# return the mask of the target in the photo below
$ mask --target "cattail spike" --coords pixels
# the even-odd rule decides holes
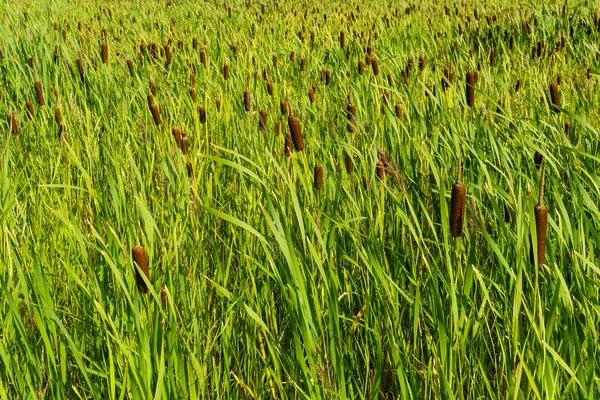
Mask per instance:
[[[141,293],[148,293],[149,289],[147,285],[142,276],[143,273],[149,281],[150,277],[149,276],[148,261],[144,248],[141,246],[137,246],[133,248],[132,253],[134,263],[137,267],[136,268],[136,282],[139,289]]]

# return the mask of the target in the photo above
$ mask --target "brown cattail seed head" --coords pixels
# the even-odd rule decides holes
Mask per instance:
[[[227,80],[229,79],[229,66],[226,62],[223,66],[222,71],[224,79]]]
[[[159,126],[161,123],[161,119],[160,112],[158,106],[154,103],[153,102],[150,106],[150,110],[152,114],[152,116],[156,126]]]
[[[471,107],[474,106],[474,102],[475,88],[474,89],[475,82],[475,78],[474,73],[470,72],[468,72],[466,76],[466,93],[467,105]]]
[[[259,115],[259,129],[264,132],[266,131],[267,119],[267,117],[266,110],[262,109],[264,110],[260,110]]]
[[[466,204],[466,188],[465,184],[461,182],[458,182],[453,185],[451,194],[450,217],[450,232],[452,237],[458,237],[462,236]]]
[[[399,119],[401,119],[402,114],[402,110],[400,104],[396,104],[395,109],[396,117]]]
[[[181,150],[183,154],[187,154],[189,149],[189,139],[185,133],[183,132],[182,131],[181,146]]]
[[[194,87],[191,87],[190,90],[190,96],[193,103],[196,103],[197,99],[196,90]]]
[[[309,90],[309,99],[311,103],[314,103],[315,99],[315,88],[313,85]]]
[[[204,107],[200,107],[199,110],[199,118],[201,123],[206,123],[206,111]]]
[[[250,92],[247,90],[245,90],[244,93],[244,103],[245,111],[249,112],[250,110],[251,112],[252,105]]]
[[[558,85],[554,83],[553,82],[550,86],[550,92],[552,104],[552,111],[556,113],[557,113],[561,110],[557,108],[561,106],[561,102],[559,90]]]
[[[108,61],[108,46],[106,41],[104,42],[103,42],[101,46],[102,60],[103,63],[107,63]]]
[[[132,251],[133,260],[136,267],[136,282],[139,289],[141,293],[148,293],[149,289],[146,283],[142,277],[143,273],[146,277],[148,281],[149,279],[148,260],[144,248],[141,246],[135,246]]]
[[[288,118],[288,123],[292,138],[294,146],[296,151],[303,151],[304,147],[304,144],[300,125],[295,115],[291,114]]]
[[[280,121],[276,121],[274,127],[275,135],[279,135],[281,131],[281,125]]]
[[[323,175],[324,173],[323,168],[321,164],[316,164],[314,170],[314,186],[316,190],[320,190],[323,184]]]
[[[8,123],[11,129],[11,134],[15,136],[18,135],[19,125],[18,121],[16,116],[11,113],[7,115],[7,117]]]
[[[346,152],[345,155],[345,166],[347,174],[352,174],[353,168],[353,162],[352,158],[350,154]]]
[[[286,101],[283,101],[283,99],[280,103],[280,109],[283,116],[287,115],[287,105]]]
[[[267,82],[267,91],[270,96],[274,95],[273,94],[273,84],[271,82]]]
[[[379,75],[379,71],[378,60],[375,58],[373,58],[371,64],[373,72],[374,75],[377,76]]]
[[[537,151],[536,151],[534,155],[534,162],[536,166],[537,169],[539,169],[543,161],[543,155]]]
[[[26,104],[26,108],[28,112],[29,117],[32,118],[34,117],[34,111],[33,106],[31,102],[27,101]]]
[[[178,148],[181,148],[182,142],[182,137],[181,132],[179,128],[176,127],[172,129],[172,133],[175,140],[176,144]]]
[[[60,106],[56,106],[58,107],[55,107],[55,120],[58,126],[62,124],[62,116]]]
[[[38,105],[43,106],[44,104],[44,98],[43,93],[42,86],[40,81],[35,81],[35,89]]]
[[[367,189],[370,187],[370,183],[367,177],[365,176],[362,177],[363,186],[366,190]]]
[[[350,102],[349,101],[347,108],[347,115],[348,121],[347,128],[348,132],[352,133],[355,131],[357,123],[356,120],[356,109],[354,103]]]
[[[153,80],[151,78],[149,81],[149,85],[151,92],[153,96],[156,96],[157,89],[155,84]]]
[[[216,107],[218,112],[220,112],[221,108],[221,101],[218,97],[216,100]]]
[[[205,68],[206,66],[206,54],[204,49],[203,48],[200,52],[200,57],[201,63]]]
[[[364,66],[365,66],[363,61],[361,59],[358,63],[358,71],[359,75],[362,75],[364,72]]]

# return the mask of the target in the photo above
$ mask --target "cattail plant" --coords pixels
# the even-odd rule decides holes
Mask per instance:
[[[206,119],[207,119],[206,115],[206,111],[204,107],[199,107],[199,119],[202,124],[206,123]]]
[[[288,123],[292,138],[294,146],[296,151],[303,151],[304,147],[303,137],[301,131],[301,127],[296,117],[292,111],[288,119]]]
[[[200,54],[200,59],[201,63],[205,68],[206,66],[206,54],[204,49],[201,49]]]
[[[356,118],[356,106],[353,104],[349,96],[349,100],[347,108],[347,117],[348,121],[347,125],[347,129],[349,133],[353,133],[355,130],[357,125]]]
[[[143,273],[148,281],[150,279],[148,265],[148,260],[144,248],[141,246],[137,246],[133,248],[132,253],[134,264],[136,268],[136,282],[140,292],[146,294],[144,293],[148,293],[149,289],[147,285],[142,276]]]
[[[309,90],[309,99],[311,103],[314,103],[315,99],[315,86],[312,86]]]
[[[10,112],[7,116],[8,123],[10,127],[12,135],[17,136],[18,134],[19,129],[19,125],[17,117],[11,113]]]
[[[244,94],[244,103],[245,111],[247,112],[251,111],[252,107],[251,96],[249,91],[245,89]]]
[[[425,69],[427,64],[426,63],[426,59],[422,56],[420,56],[419,59],[419,67],[421,71],[425,71],[423,70]]]
[[[217,112],[220,112],[221,108],[221,100],[218,98],[217,97],[215,101],[216,103]]]
[[[101,54],[103,64],[108,62],[108,45],[106,41],[104,41],[101,46]]]
[[[181,146],[181,150],[184,155],[188,153],[189,147],[189,139],[184,131],[183,133],[182,131]]]
[[[471,72],[468,72],[466,76],[466,93],[467,105],[471,107],[475,106],[474,105],[475,86],[475,74]]]
[[[63,140],[65,136],[64,134],[65,132],[65,125],[61,123],[58,127],[58,135],[57,135],[60,140]]]
[[[280,121],[276,121],[274,127],[274,131],[276,136],[278,136],[280,134],[281,130],[281,125]]]
[[[267,117],[266,110],[262,109],[259,113],[259,129],[264,132],[266,131],[267,119]]]
[[[540,152],[536,151],[534,155],[534,162],[537,170],[538,169],[540,168],[543,161],[543,156]]]
[[[32,119],[34,118],[34,110],[33,106],[31,102],[27,101],[26,104],[26,110],[27,108],[29,118]]]
[[[455,238],[462,236],[463,226],[466,207],[466,186],[461,180],[462,165],[460,157],[457,176],[457,182],[453,185],[451,194],[450,215],[449,223],[451,236]]]
[[[545,165],[544,165],[541,173],[539,194],[538,203],[534,206],[534,210],[536,230],[537,256],[537,266],[543,266],[545,259],[547,226],[548,220],[548,209],[543,203],[545,179]]]
[[[375,58],[373,58],[371,64],[374,76],[378,76],[379,75],[379,71],[378,60]]]
[[[43,106],[44,104],[44,98],[43,93],[42,86],[40,81],[35,81],[35,85],[34,83],[36,95],[38,105]]]
[[[271,97],[273,94],[273,84],[271,82],[267,82],[267,92]]]
[[[287,105],[286,101],[282,100],[281,100],[280,104],[280,108],[282,115],[286,116],[287,114]]]
[[[362,181],[364,189],[369,189],[370,185],[370,183],[367,177],[365,176],[363,176],[362,179]]]
[[[359,75],[363,75],[364,71],[365,64],[364,63],[362,60],[359,60],[358,63],[358,71]]]
[[[159,107],[154,103],[153,102],[150,106],[150,110],[154,121],[156,126],[158,126],[162,123],[161,118]]]
[[[186,168],[188,175],[189,179],[193,180],[194,178],[193,168],[191,162],[187,161],[189,162],[186,162]]]
[[[225,80],[228,80],[229,78],[229,65],[226,63],[225,63],[222,68],[222,73]]]
[[[193,103],[196,103],[197,99],[196,90],[194,87],[191,87],[190,90],[190,96]]]
[[[323,174],[324,176],[323,166],[320,164],[316,164],[314,168],[314,186],[317,191],[320,190],[323,184]]]
[[[353,161],[351,156],[347,151],[345,154],[345,168],[348,175],[351,175],[353,171]]]
[[[62,115],[60,105],[59,105],[55,107],[55,120],[58,126],[62,124]]]
[[[402,115],[402,111],[401,106],[400,104],[396,104],[395,109],[396,118],[401,119]]]
[[[85,77],[82,60],[79,58],[76,59],[76,64],[80,77],[82,84],[85,85],[86,81],[85,82]]]
[[[558,85],[554,83],[550,84],[550,93],[552,105],[552,111],[556,113],[560,111],[558,107],[562,106],[561,105],[561,102],[559,90]]]
[[[300,63],[300,70],[301,72],[305,71],[305,59],[303,58],[301,58]]]
[[[176,144],[178,148],[181,148],[182,142],[182,137],[180,129],[176,127],[175,126],[172,130],[172,133],[175,140]]]

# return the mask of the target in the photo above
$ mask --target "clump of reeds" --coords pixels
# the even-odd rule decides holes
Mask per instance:
[[[108,45],[106,41],[104,41],[101,46],[101,54],[103,64],[108,62]]]
[[[323,166],[320,164],[316,164],[314,168],[314,186],[316,190],[320,190],[323,184],[323,177],[324,173]]]
[[[558,107],[562,106],[561,105],[561,102],[559,89],[557,84],[553,83],[551,84],[550,85],[550,93],[552,105],[552,111],[556,113],[560,111]]]
[[[244,94],[244,103],[245,111],[249,112],[252,108],[251,96],[249,91],[245,89]]]
[[[451,194],[450,215],[450,220],[449,220],[451,236],[455,238],[462,236],[466,206],[466,185],[461,181],[462,163],[460,158],[459,163],[457,177],[457,182],[453,185]]]
[[[35,85],[34,83],[36,95],[38,105],[43,106],[45,102],[44,103],[44,98],[43,93],[42,86],[40,81],[35,81]]]
[[[259,113],[259,129],[263,132],[267,131],[266,130],[267,124],[267,117],[266,110],[262,109]]]
[[[148,293],[149,289],[147,285],[142,276],[142,274],[146,276],[147,280],[150,280],[148,265],[148,261],[145,250],[142,246],[137,246],[132,249],[132,253],[134,264],[136,267],[136,281],[138,288],[141,293]]]
[[[547,226],[548,218],[548,209],[543,203],[545,179],[545,166],[544,166],[541,173],[539,194],[538,203],[534,207],[534,211],[536,228],[537,256],[538,266],[543,266],[545,259]]]

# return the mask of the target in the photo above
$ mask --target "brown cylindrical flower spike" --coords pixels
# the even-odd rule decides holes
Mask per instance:
[[[561,106],[561,102],[559,90],[558,85],[554,83],[553,82],[550,86],[550,92],[552,104],[552,111],[556,113],[557,113],[561,110],[557,108]]]
[[[320,190],[323,184],[323,175],[324,173],[323,168],[321,164],[316,164],[314,170],[314,186],[316,190]]]
[[[19,125],[18,121],[16,117],[16,116],[11,113],[10,112],[7,117],[8,122],[11,129],[11,134],[15,136],[18,135]]]
[[[288,118],[288,123],[292,138],[296,151],[303,151],[304,147],[303,137],[301,132],[301,128],[296,116],[292,113]]]
[[[104,41],[101,46],[102,60],[103,63],[107,63],[108,61],[108,46],[106,41]]]
[[[244,103],[245,111],[249,112],[250,110],[251,112],[252,105],[250,92],[247,90],[245,90],[244,93]]]
[[[472,72],[468,72],[466,76],[466,95],[467,105],[471,107],[474,106],[475,84],[475,74]]]
[[[31,102],[27,101],[26,103],[26,107],[28,112],[29,117],[32,118],[34,117],[34,111],[33,106]]]
[[[545,178],[545,164],[542,169],[540,184],[540,188],[538,204],[534,206],[534,210],[536,229],[537,253],[537,258],[538,266],[542,266],[545,260],[546,242],[548,215],[548,210],[543,201]]]
[[[449,223],[451,236],[455,238],[462,236],[466,206],[466,186],[461,180],[461,176],[462,168],[461,159],[459,159],[457,182],[453,185],[451,194],[450,217]]]
[[[206,115],[206,111],[204,107],[200,107],[199,110],[199,118],[201,123],[205,124],[207,119]]]
[[[352,158],[350,154],[346,152],[345,155],[345,166],[347,174],[352,174],[353,170],[353,162]]]
[[[55,107],[55,120],[58,126],[62,124],[62,117],[61,110],[60,106],[56,106],[58,107]]]
[[[149,289],[147,285],[142,276],[143,273],[149,281],[150,277],[149,276],[148,261],[144,248],[141,246],[135,246],[132,251],[133,260],[136,267],[136,282],[139,289],[141,293],[148,293]]]
[[[35,81],[35,89],[38,105],[43,106],[44,104],[44,98],[43,93],[42,86],[40,81]]]
[[[264,109],[259,112],[259,129],[264,132],[266,131],[267,119],[266,109],[265,111]]]

